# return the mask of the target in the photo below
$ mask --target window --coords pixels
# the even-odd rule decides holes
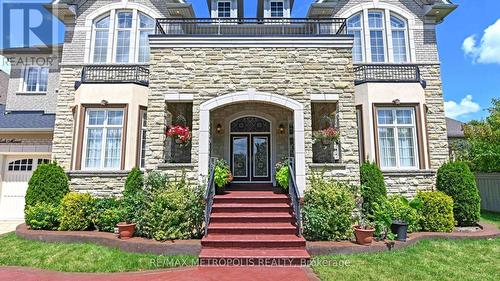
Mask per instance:
[[[281,1],[271,1],[270,4],[271,17],[276,17],[280,18],[284,17],[284,3]]]
[[[384,20],[382,12],[369,12],[368,15],[369,32],[370,36],[371,52],[371,56],[372,62],[384,62],[385,60],[384,32]]]
[[[30,66],[25,69],[24,78],[24,82],[22,91],[27,92],[47,92],[47,84],[48,80],[49,68],[45,67],[40,67]]]
[[[107,63],[108,42],[109,32],[110,17],[106,16],[95,23],[94,27],[95,31],[94,40],[94,54],[93,59],[95,63]]]
[[[140,168],[145,168],[145,163],[146,143],[147,122],[147,111],[145,110],[141,110],[140,112],[141,116],[141,120],[140,137],[140,141],[139,162]]]
[[[50,159],[38,159],[37,162],[38,165],[43,164],[50,164],[51,160],[50,162]]]
[[[354,63],[355,62],[361,62],[363,61],[363,57],[362,34],[362,27],[361,14],[357,14],[348,19],[347,23],[347,27],[348,33],[354,35],[353,56]]]
[[[33,159],[20,159],[22,160],[17,160],[9,163],[8,167],[8,171],[32,171],[33,167]]]
[[[229,1],[220,1],[217,3],[218,7],[218,18],[230,18],[231,16],[231,2]]]
[[[406,25],[405,21],[391,14],[391,28],[392,32],[393,54],[393,58],[394,62],[399,63],[408,61],[407,60],[406,37]]]
[[[134,63],[132,62],[147,63],[149,60],[150,49],[149,46],[148,35],[154,34],[155,23],[154,19],[145,14],[135,10],[121,10],[114,13],[109,14],[96,20],[93,27],[93,39],[91,56],[93,63]],[[111,26],[114,26],[114,30],[111,30]]]
[[[414,108],[378,108],[377,111],[378,138],[380,158],[380,164],[381,168],[391,169],[398,168],[405,169],[417,167],[417,154],[416,135],[415,112]]]
[[[122,137],[124,113],[123,109],[87,109],[86,113],[84,155],[84,169],[119,169],[121,161]]]

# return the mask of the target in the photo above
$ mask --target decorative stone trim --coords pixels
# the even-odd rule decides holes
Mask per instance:
[[[198,165],[195,163],[163,163],[158,165],[158,169],[161,170],[176,170],[185,168],[186,169],[193,169]]]
[[[396,177],[401,176],[399,177],[418,176],[416,175],[423,176],[434,176],[436,173],[436,171],[432,170],[413,170],[405,171],[400,170],[396,171],[382,171],[383,175],[386,176]]]
[[[72,178],[77,178],[82,177],[80,178],[87,177],[109,177],[113,178],[120,177],[126,177],[130,171],[74,171],[76,170],[67,172],[68,176]]]
[[[337,170],[344,170],[347,168],[345,164],[339,163],[313,163],[309,164],[309,167],[313,169],[320,169]]]

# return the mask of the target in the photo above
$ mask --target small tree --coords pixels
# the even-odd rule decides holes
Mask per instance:
[[[361,165],[360,170],[361,189],[361,193],[363,200],[363,212],[367,215],[373,214],[373,207],[374,203],[381,204],[387,197],[387,193],[383,175],[381,171],[375,163],[366,162]]]
[[[141,172],[139,168],[135,167],[130,172],[127,177],[125,184],[123,195],[125,197],[136,194],[138,192],[142,191],[143,189],[144,183],[144,179]]]
[[[44,203],[51,204],[55,206],[59,206],[62,198],[69,192],[68,178],[62,167],[61,167],[55,163],[42,164],[37,167],[28,183],[28,187],[25,199],[25,209],[30,206],[34,206],[38,203]]]
[[[140,220],[144,205],[144,179],[141,172],[138,168],[133,168],[127,177],[125,184],[123,195],[124,195],[123,202],[123,207],[124,211],[123,218],[126,222],[133,222],[137,223]]]
[[[437,175],[437,181],[436,185],[437,189],[452,197],[454,202],[453,209],[455,220],[459,226],[469,226],[474,225],[478,222],[480,214],[480,199],[479,192],[477,188],[474,175],[465,162],[456,162],[450,162],[443,165],[439,168]]]

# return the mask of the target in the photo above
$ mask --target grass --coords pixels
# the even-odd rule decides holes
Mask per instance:
[[[492,212],[483,210],[482,212],[481,210],[481,220],[487,222],[487,223],[496,224],[500,229],[500,213]]]
[[[13,232],[0,237],[0,266],[22,266],[66,272],[116,272],[137,271],[164,268],[197,265],[197,257],[191,256],[176,256],[172,257],[147,254],[128,253],[117,249],[100,246],[88,243],[50,243],[26,240],[18,237]]]
[[[313,269],[321,280],[434,280],[500,280],[500,238],[483,240],[449,240],[443,239],[422,241],[413,246],[400,250],[389,252],[345,255],[317,256],[313,261]],[[482,220],[500,226],[500,213],[482,212]]]

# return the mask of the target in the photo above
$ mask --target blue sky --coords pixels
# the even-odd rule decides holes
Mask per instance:
[[[438,42],[442,69],[443,91],[446,103],[447,115],[463,121],[474,119],[480,119],[487,115],[485,109],[489,107],[491,99],[495,97],[500,97],[500,0],[453,0],[454,3],[459,4],[459,8],[447,18],[443,23],[438,26]],[[295,0],[295,6],[291,17],[304,17],[310,4],[314,0]],[[19,22],[9,32],[15,45],[22,45],[22,14],[15,17]],[[206,0],[189,0],[193,4],[197,17],[209,17]],[[246,1],[245,10],[245,17],[256,17],[256,0],[253,1]],[[64,30],[64,25],[54,20],[56,31],[55,41],[62,41]],[[11,2],[19,3],[25,1],[13,0],[0,0],[1,4]],[[40,18],[40,14],[35,11],[29,16],[34,19]],[[28,2],[46,3],[51,1],[43,0],[29,0]],[[32,40],[29,44],[39,44],[41,40]],[[6,36],[0,27],[0,38]],[[4,45],[0,41],[0,48]]]

